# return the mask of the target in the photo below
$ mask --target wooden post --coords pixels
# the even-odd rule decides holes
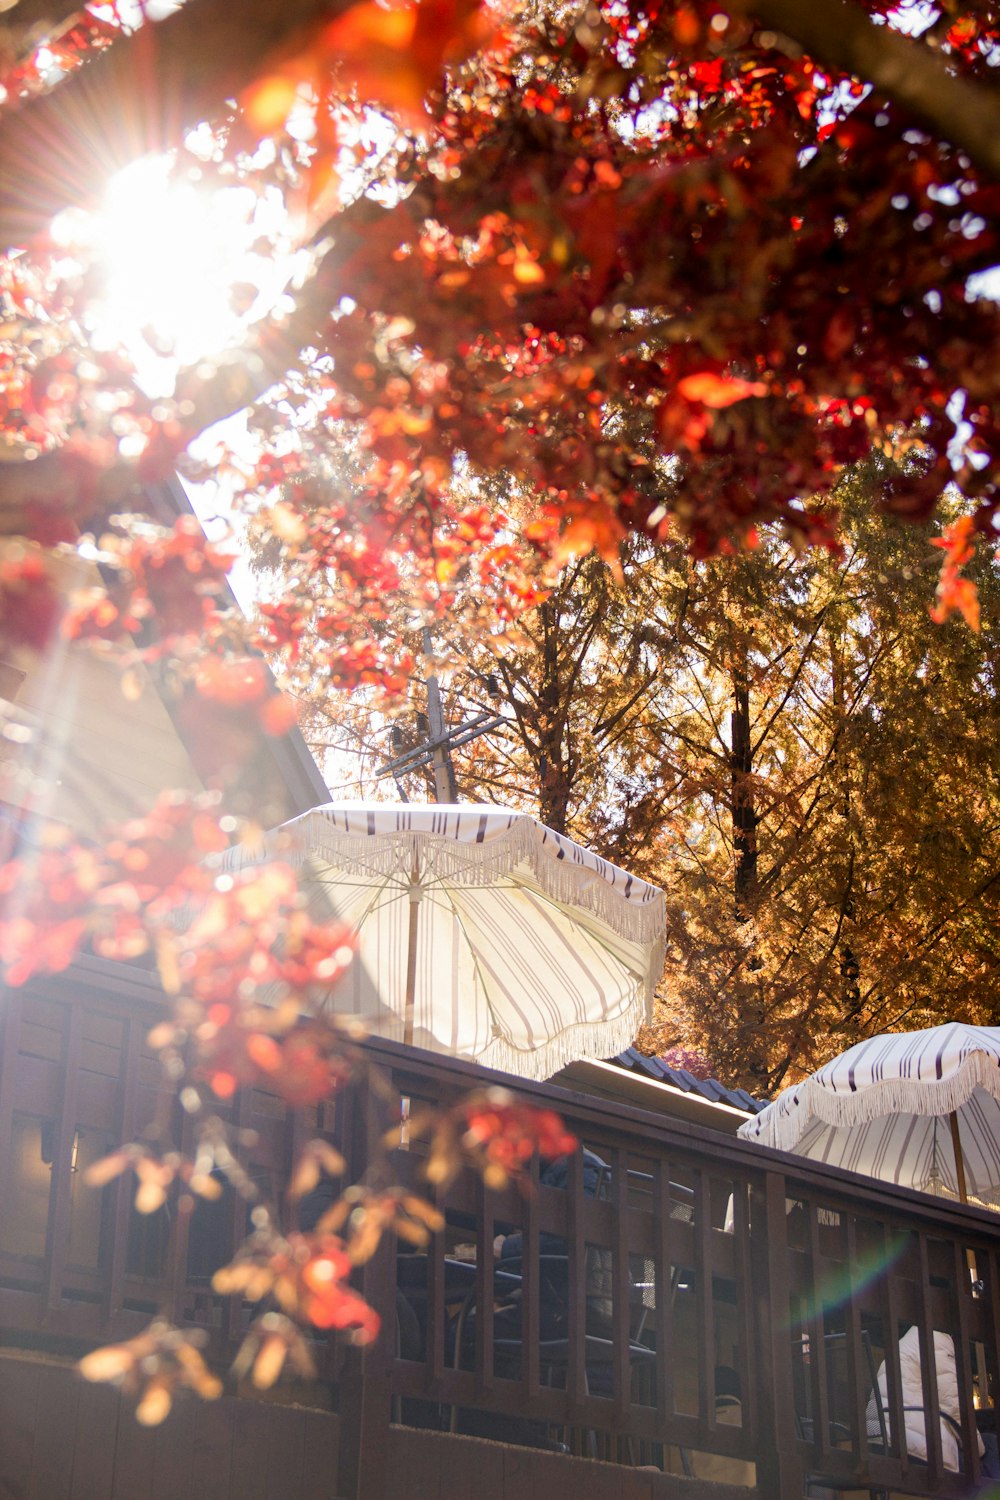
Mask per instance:
[[[71,1220],[73,1181],[73,1147],[77,1129],[77,1105],[81,1073],[80,1060],[82,1047],[83,1013],[81,1006],[71,1006],[64,1013],[61,1110],[55,1134],[55,1150],[52,1165],[49,1215],[46,1242],[44,1316],[47,1326],[61,1308]]]
[[[13,1158],[12,1146],[15,1084],[18,1064],[22,1006],[21,991],[12,988],[0,987],[0,1204],[9,1204],[11,1200],[9,1182]]]
[[[131,1173],[116,1179],[111,1189],[109,1221],[111,1225],[110,1250],[106,1263],[107,1272],[103,1288],[106,1326],[111,1330],[123,1310],[128,1256],[129,1223],[133,1189]],[[144,1016],[129,1016],[122,1019],[121,1059],[116,1114],[115,1138],[123,1143],[133,1141],[138,1134],[137,1103],[139,1089],[141,1045],[148,1029]]]
[[[394,1293],[389,1274],[394,1259],[388,1239],[383,1237],[383,1242],[365,1271],[361,1290],[366,1299],[382,1313],[383,1325],[377,1340],[365,1349],[350,1349],[345,1360],[341,1380],[338,1496],[343,1500],[387,1500],[387,1485],[390,1407],[389,1362],[395,1343]]]
[[[784,1177],[778,1172],[768,1172],[762,1184],[751,1187],[750,1242],[757,1355],[758,1447],[756,1457],[758,1494],[772,1500],[802,1500],[804,1477],[797,1451],[789,1321],[789,1268]]]
[[[336,1492],[340,1500],[387,1500],[387,1490],[390,1402],[389,1366],[396,1343],[395,1310],[395,1255],[391,1238],[386,1235],[363,1271],[360,1293],[381,1314],[382,1328],[376,1342],[364,1349],[350,1349],[345,1359],[340,1384],[340,1427],[338,1484]],[[355,1088],[355,1119],[352,1133],[351,1180],[359,1181],[383,1133],[386,1122],[375,1090],[367,1080]]]

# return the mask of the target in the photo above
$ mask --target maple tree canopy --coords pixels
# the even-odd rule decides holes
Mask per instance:
[[[279,655],[290,672],[309,641],[325,647],[324,684],[405,689],[409,636],[446,618],[471,630],[536,606],[552,584],[554,565],[596,550],[621,582],[633,560],[668,539],[697,557],[753,546],[758,526],[837,546],[836,490],[865,489],[864,504],[926,519],[948,489],[937,613],[977,622],[976,539],[994,532],[997,487],[998,304],[982,294],[998,260],[1000,105],[998,15],[990,0],[188,0],[160,20],[74,0],[14,0],[0,16],[0,656],[46,647],[56,632],[136,648],[164,691],[194,698],[195,728],[214,742],[255,724],[279,736],[290,723],[255,647]],[[54,840],[0,867],[0,946],[9,983],[61,968],[87,943],[100,957],[154,953],[170,1015],[149,1040],[198,1112],[196,1156],[177,1152],[167,1138],[127,1143],[96,1167],[98,1185],[125,1171],[139,1178],[138,1208],[151,1212],[182,1186],[216,1196],[215,1166],[236,1160],[215,1112],[240,1086],[263,1085],[305,1105],[328,1095],[358,1064],[351,1035],[308,1009],[315,985],[330,983],[350,959],[350,935],[305,914],[292,870],[221,884],[198,856],[216,852],[241,832],[219,801],[163,797],[104,846]],[[846,940],[864,870],[852,768],[868,755],[867,718],[847,710],[847,568],[813,587],[817,619],[802,621],[802,589],[786,591],[787,641],[806,633],[791,688],[832,667],[834,727],[797,752],[839,861],[820,892],[800,898],[792,878],[810,819],[782,826],[753,779],[771,753],[749,710],[750,672],[779,684],[780,661],[758,660],[725,611],[676,636],[697,671],[701,655],[727,651],[742,737],[719,749],[695,719],[680,723],[698,763],[674,777],[679,798],[712,797],[729,775],[729,842],[691,851],[734,874],[731,921],[715,922],[710,892],[681,912],[704,951],[734,952],[733,925],[745,932],[729,990],[764,1039],[754,1052],[730,1024],[718,1053],[749,1076],[775,1082],[790,1065],[798,1028],[851,1024],[884,1002],[867,970],[866,933]],[[166,386],[154,386],[132,350],[99,329],[98,307],[109,275],[94,222],[111,183],[129,162],[171,151],[173,181],[207,195],[251,188],[256,200],[284,206],[282,227],[263,221],[254,253],[277,272],[292,238],[298,250],[268,298],[234,279],[228,293],[240,330],[222,346],[182,358],[160,330],[133,330],[174,370]],[[395,1189],[350,1188],[311,1233],[280,1235],[273,1215],[215,1280],[216,1291],[272,1297],[278,1309],[251,1327],[242,1366],[261,1385],[308,1367],[299,1322],[374,1337],[377,1319],[348,1283],[385,1229],[418,1243],[440,1227],[435,1209]],[[246,410],[251,458],[233,451],[221,462],[253,512],[270,588],[253,622],[238,613],[225,586],[230,553],[158,507],[163,482],[192,461],[191,443],[219,419]],[[437,1124],[427,1175],[447,1180],[464,1158],[501,1186],[533,1154],[574,1149],[559,1120],[492,1091],[459,1104]],[[139,1419],[158,1422],[178,1385],[220,1388],[179,1332],[162,1326],[87,1359],[90,1379],[147,1380]],[[935,891],[910,906],[891,891],[881,952],[904,951],[917,1004],[941,932]],[[858,604],[859,701],[883,654],[882,596]],[[803,1009],[793,968],[802,909],[826,908],[815,924],[815,993]],[[338,1166],[311,1144],[294,1174],[292,1197]],[[569,787],[539,735],[537,760],[568,817]],[[92,570],[94,588],[67,604],[67,556]],[[283,1002],[266,1015],[254,999],[265,982],[281,986]],[[633,702],[609,704],[604,733],[629,723]],[[986,872],[955,909],[963,915],[996,883]],[[739,1003],[788,970],[755,1012]],[[637,808],[637,827],[663,824],[660,808]],[[894,701],[923,689],[911,666]],[[987,678],[973,652],[961,684]],[[699,992],[681,996],[699,1026]]]
[[[298,563],[339,572],[343,594],[319,624],[344,685],[389,671],[358,619],[424,562],[422,608],[445,613],[451,580],[473,567],[515,606],[535,594],[512,551],[510,516],[472,496],[468,476],[501,474],[527,502],[519,527],[532,547],[561,559],[596,547],[610,560],[627,531],[685,535],[697,556],[749,540],[755,525],[777,519],[806,540],[833,540],[836,522],[825,499],[845,467],[881,452],[877,500],[911,516],[926,515],[949,483],[969,501],[959,534],[949,534],[941,607],[973,608],[960,571],[977,531],[990,530],[996,510],[997,309],[969,280],[996,264],[1000,107],[989,86],[999,58],[995,8],[763,0],[755,7],[631,0],[495,8],[465,0],[228,5],[197,0],[128,34],[115,16],[23,0],[4,14],[5,101],[0,119],[0,234],[10,253],[4,267],[1,532],[50,543],[144,506],[143,487],[172,471],[191,439],[218,418],[267,397],[297,436],[268,444],[247,489],[289,504],[278,532]],[[176,170],[206,181],[279,185],[311,250],[309,275],[272,315],[247,324],[244,343],[180,371],[171,395],[146,396],[123,355],[86,342],[93,267],[71,270],[51,231],[56,215],[93,205],[115,169],[146,151],[178,148]],[[301,602],[272,606],[262,644],[288,650],[306,629]],[[330,466],[353,443],[357,480],[349,507],[331,500]],[[191,130],[209,120],[212,150],[194,150]],[[25,574],[7,567],[6,592],[24,594]]]

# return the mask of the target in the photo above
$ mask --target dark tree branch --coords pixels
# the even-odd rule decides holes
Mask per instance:
[[[44,35],[50,35],[68,20],[82,11],[80,0],[16,0],[15,4],[5,13],[5,26],[32,30]]]
[[[0,60],[5,67],[13,66],[25,60],[42,41],[53,39],[71,27],[80,16],[80,0],[20,0],[13,8],[4,12],[0,21]]]
[[[936,137],[964,151],[973,163],[994,179],[1000,178],[1000,96],[994,91],[959,76],[948,67],[946,59],[922,42],[905,36],[886,26],[876,26],[854,0],[752,0],[739,8],[757,16],[763,24],[795,41],[818,62],[865,80]]]

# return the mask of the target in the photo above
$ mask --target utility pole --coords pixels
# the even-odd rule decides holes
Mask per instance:
[[[432,674],[427,677],[427,709],[429,729],[428,748],[432,750],[431,762],[433,769],[436,802],[454,804],[457,800],[457,790],[449,743],[446,737],[440,686],[437,676]],[[432,649],[432,641],[429,627],[423,627],[423,645],[425,654],[429,657]]]
[[[412,749],[397,755],[381,769],[380,775],[393,775],[403,800],[407,800],[399,782],[400,775],[427,765],[432,767],[434,782],[434,800],[439,803],[455,803],[458,799],[451,750],[503,725],[505,721],[502,715],[482,712],[448,732],[445,727],[440,685],[436,675],[430,674],[426,681],[427,697],[426,740]],[[432,640],[429,628],[423,627],[423,645],[425,654],[429,657],[432,650]],[[423,716],[418,714],[418,726]]]

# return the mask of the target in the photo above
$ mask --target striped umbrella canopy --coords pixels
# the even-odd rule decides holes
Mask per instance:
[[[266,835],[261,848],[235,850],[227,864],[235,869],[273,856],[298,865],[310,912],[317,919],[341,918],[357,931],[360,946],[355,961],[327,998],[331,1011],[358,1016],[371,1032],[534,1079],[546,1078],[573,1059],[606,1057],[626,1048],[650,1013],[653,991],[662,971],[665,918],[664,893],[530,818],[510,810],[478,805],[328,805],[314,809]]]
[[[920,1031],[879,1035],[855,1045],[788,1090],[738,1130],[741,1137],[876,1178],[1000,1209],[1000,1029],[952,1023]]]

